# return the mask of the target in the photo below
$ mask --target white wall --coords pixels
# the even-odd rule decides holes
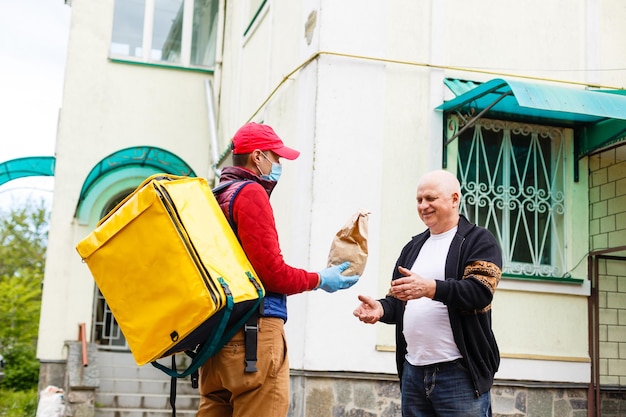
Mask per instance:
[[[283,178],[272,196],[284,256],[291,265],[316,271],[323,269],[333,235],[359,207],[371,210],[369,234],[370,259],[361,281],[351,289],[334,294],[315,292],[290,297],[288,331],[291,367],[298,369],[395,373],[394,353],[377,351],[377,346],[393,343],[391,326],[361,324],[352,315],[359,294],[384,296],[395,260],[404,244],[423,229],[415,208],[415,188],[420,174],[441,166],[442,116],[433,109],[449,96],[441,80],[447,76],[480,81],[515,74],[572,82],[588,81],[611,86],[626,86],[626,71],[599,71],[623,66],[616,51],[624,50],[625,32],[621,25],[626,9],[621,1],[516,1],[408,0],[392,2],[354,0],[270,1],[247,36],[243,33],[250,22],[246,2],[226,2],[224,49],[216,78],[220,153],[240,125],[250,119],[271,124],[286,143],[303,152],[297,161],[285,161]],[[124,147],[147,144],[167,148],[186,160],[201,176],[208,171],[208,136],[203,82],[208,75],[112,63],[106,60],[114,2],[72,1],[73,17],[64,98],[57,143],[57,168],[38,357],[52,360],[62,358],[63,340],[75,338],[77,322],[90,322],[93,282],[73,247],[90,230],[77,226],[73,214],[82,182],[93,165],[107,154]],[[587,349],[585,336],[570,334],[571,326],[546,325],[536,316],[517,312],[528,298],[546,315],[550,305],[560,305],[576,321],[576,329],[586,333],[586,287],[537,298],[523,285],[496,294],[494,329],[502,338],[506,378],[527,378],[524,369],[550,368],[544,379],[555,381],[559,373],[576,382],[588,369],[588,363],[558,361],[558,356],[581,359]],[[512,316],[521,335],[540,328],[540,334],[551,336],[540,345],[511,335]]]
[[[603,20],[608,18],[607,8],[622,8],[618,2],[598,4],[594,2],[539,2],[525,3],[493,1],[478,4],[456,1],[411,1],[388,3],[365,1],[270,2],[253,34],[242,40],[242,31],[234,30],[226,38],[224,78],[233,78],[223,87],[222,121],[233,121],[232,109],[241,122],[250,116],[276,126],[287,143],[304,151],[299,160],[285,163],[286,172],[272,198],[286,259],[294,265],[314,270],[322,268],[333,234],[358,207],[370,209],[370,259],[362,280],[350,290],[335,294],[312,293],[289,297],[290,318],[287,327],[292,367],[315,370],[346,370],[395,373],[392,353],[376,351],[376,347],[394,342],[386,325],[369,326],[358,323],[351,313],[357,303],[356,294],[384,295],[397,254],[410,237],[424,229],[415,212],[415,186],[421,173],[441,166],[441,115],[433,110],[449,95],[442,82],[445,76],[481,81],[514,74],[578,83],[594,77],[600,82],[610,80],[601,73],[586,73],[589,42],[607,42],[605,33],[588,34],[586,28],[603,31]],[[506,377],[519,373],[524,366],[555,368],[543,377],[553,381],[565,367],[568,380],[584,380],[589,365],[584,362],[587,347],[585,318],[587,287],[555,294],[546,287],[552,305],[560,305],[566,317],[556,317],[543,324],[529,315],[519,314],[516,307],[528,299],[545,309],[540,297],[527,294],[522,287],[500,295],[500,317],[515,317],[519,334],[528,335],[539,326],[542,333],[551,335],[542,346],[521,344],[508,338],[509,321],[495,320],[494,329],[501,332],[505,351]],[[568,326],[559,326],[560,319],[572,318],[581,332],[572,335]],[[244,21],[242,8],[229,3],[230,17]],[[305,26],[310,15],[316,15],[316,23],[307,40]],[[316,60],[291,73],[316,51],[321,51]],[[259,113],[255,110],[275,88],[274,94]],[[597,11],[598,22],[588,16],[590,9]],[[241,74],[242,82],[235,88],[237,76],[231,74]],[[575,249],[569,255],[573,257],[585,252]],[[514,360],[524,363],[521,368],[510,363]],[[237,41],[244,46],[237,51]]]
[[[204,81],[211,76],[207,74],[109,62],[107,54],[112,23],[113,1],[94,2],[82,0],[72,0],[72,18],[64,87],[63,103],[57,134],[54,200],[52,208],[38,348],[38,357],[42,360],[64,360],[63,346],[65,340],[76,340],[79,323],[85,322],[90,333],[94,290],[93,279],[75,249],[76,244],[91,232],[95,225],[79,225],[74,216],[82,185],[91,169],[102,159],[114,152],[127,147],[148,145],[164,148],[186,161],[199,176],[205,176],[209,171],[209,136]]]

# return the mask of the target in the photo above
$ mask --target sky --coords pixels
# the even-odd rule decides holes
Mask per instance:
[[[33,156],[54,156],[58,115],[62,102],[62,94],[70,21],[71,8],[62,0],[0,0],[0,163],[17,158]],[[54,179],[50,177],[31,177],[12,181],[0,186],[0,210],[5,210],[31,202],[43,201],[47,205],[51,204]]]

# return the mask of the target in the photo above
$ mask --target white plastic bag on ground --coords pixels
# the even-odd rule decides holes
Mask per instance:
[[[37,410],[36,417],[63,417],[65,408],[64,397],[64,393],[63,389],[50,385],[40,392],[40,396]]]

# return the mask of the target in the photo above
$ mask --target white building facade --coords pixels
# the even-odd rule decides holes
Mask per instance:
[[[302,151],[298,160],[283,162],[284,173],[272,197],[283,254],[289,264],[310,270],[324,269],[332,236],[360,207],[369,210],[369,258],[363,277],[353,288],[333,294],[315,292],[290,296],[287,329],[292,380],[292,416],[400,415],[392,326],[362,324],[352,315],[359,294],[384,297],[395,261],[406,241],[424,229],[415,209],[417,179],[425,172],[442,167],[456,173],[463,185],[463,213],[498,236],[505,259],[504,275],[495,296],[492,316],[502,359],[493,393],[495,415],[590,416],[625,399],[607,395],[622,391],[626,383],[626,96],[626,59],[616,51],[626,51],[626,7],[621,1],[521,2],[490,0],[476,4],[455,0],[379,2],[372,1],[180,0],[71,0],[72,16],[63,101],[57,136],[54,192],[38,348],[42,384],[64,384],[68,371],[68,341],[76,341],[77,326],[84,322],[100,371],[92,380],[96,416],[125,409],[101,383],[130,353],[75,246],[113,206],[151,174],[159,172],[207,177],[212,181],[227,160],[230,138],[248,120],[271,124],[287,145]],[[168,412],[161,406],[150,407],[142,400],[126,409]],[[195,408],[194,391],[185,391],[180,400]]]

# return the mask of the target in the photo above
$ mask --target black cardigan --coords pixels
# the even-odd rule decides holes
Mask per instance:
[[[493,294],[501,276],[502,260],[500,247],[492,234],[486,229],[470,223],[465,217],[461,216],[459,222],[457,231],[451,243],[445,266],[446,281],[437,280],[434,300],[447,304],[454,339],[469,369],[477,396],[490,390],[500,361],[499,351],[491,326],[491,305]],[[407,347],[403,332],[403,320],[405,303],[389,295],[380,301],[384,309],[384,314],[380,321],[390,324],[396,324],[396,359],[398,374],[401,380]],[[413,238],[402,250],[393,272],[393,280],[400,277],[398,265],[410,269],[413,265],[419,252],[430,234],[427,230]]]

